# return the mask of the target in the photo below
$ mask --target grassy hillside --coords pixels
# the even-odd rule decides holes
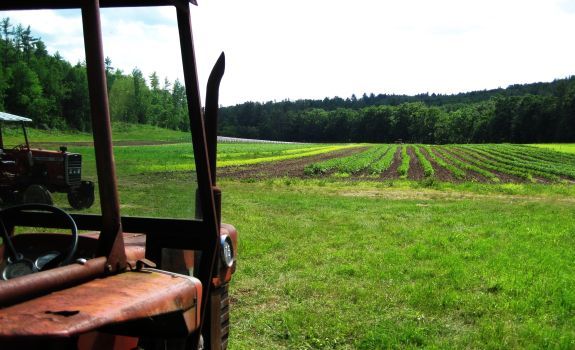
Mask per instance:
[[[160,141],[183,142],[190,139],[190,134],[186,132],[171,130],[148,125],[114,122],[112,128],[114,141]],[[60,143],[64,144],[78,142],[92,142],[92,137],[91,133],[85,133],[74,131],[46,130],[27,128],[29,139],[32,145],[47,143]],[[4,132],[5,144],[12,145],[23,143],[23,136],[20,127],[16,124],[5,124],[3,127]]]

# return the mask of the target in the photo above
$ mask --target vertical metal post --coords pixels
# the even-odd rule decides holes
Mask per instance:
[[[29,140],[27,134],[26,128],[25,126],[25,122],[21,122],[22,129],[25,140],[25,143],[27,147],[27,149],[30,149]]]
[[[102,227],[97,254],[108,257],[108,268],[112,271],[125,268],[126,260],[122,232],[120,210],[116,179],[112,142],[111,124],[109,110],[103,50],[101,31],[99,0],[82,0],[82,13],[87,70],[91,112],[92,128],[94,136],[94,143],[102,217]]]
[[[202,284],[203,289],[202,294],[206,296],[202,300],[201,311],[200,332],[209,334],[209,328],[206,329],[206,315],[209,311],[209,296],[211,292],[211,282],[219,239],[219,227],[214,202],[214,198],[206,140],[204,122],[202,114],[193,41],[191,21],[189,5],[187,1],[181,1],[176,5],[178,25],[188,107],[196,167],[199,193],[203,217],[205,232],[210,243],[206,249],[202,251],[198,276]],[[193,347],[197,345],[199,337],[192,339],[188,346]],[[210,349],[211,345],[209,337],[204,339],[205,348]]]
[[[212,70],[209,76],[206,91],[206,100],[204,116],[207,139],[208,152],[210,161],[210,166],[212,185],[216,187],[216,173],[217,151],[217,134],[218,116],[219,86],[225,70],[225,54],[222,52]]]

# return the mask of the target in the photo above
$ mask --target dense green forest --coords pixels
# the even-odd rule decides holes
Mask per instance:
[[[420,143],[464,143],[509,142],[527,143],[536,142],[575,142],[575,76],[550,82],[511,86],[503,89],[446,95],[424,94],[413,96],[364,94],[360,99],[353,96],[347,99],[337,98],[318,100],[304,100],[261,103],[249,102],[220,109],[220,130],[222,134],[240,137],[293,141],[322,142],[392,142],[399,140]]]
[[[219,134],[227,136],[292,141],[319,142],[391,142],[401,139],[405,141],[425,143],[540,142],[575,142],[575,76],[550,82],[510,86],[506,88],[448,95],[422,94],[414,96],[379,94],[365,94],[361,97],[271,102],[248,102],[220,109]],[[57,53],[50,55],[43,41],[33,36],[30,28],[12,24],[9,18],[4,18],[0,24],[0,110],[33,118],[37,127],[67,129],[90,130],[88,94],[85,64],[81,63],[73,65],[66,61]],[[188,130],[185,87],[177,80],[173,83],[165,79],[162,83],[155,72],[146,78],[137,67],[129,74],[113,68],[111,59],[106,58],[106,67],[111,116],[114,121],[149,124],[172,129]]]
[[[50,56],[43,41],[32,35],[31,28],[12,24],[9,18],[3,18],[0,23],[0,110],[33,118],[36,127],[46,128],[71,129],[86,131],[91,130],[89,111],[88,90],[85,64],[81,62],[73,65],[63,59],[58,52]],[[178,80],[172,83],[166,79],[162,82],[155,72],[146,79],[141,71],[135,67],[130,74],[124,74],[121,70],[113,68],[111,59],[106,58],[106,70],[111,117],[115,121],[151,124],[167,128],[188,130],[185,88]]]

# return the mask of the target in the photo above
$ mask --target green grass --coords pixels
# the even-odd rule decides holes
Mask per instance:
[[[431,186],[412,181],[362,182],[351,183],[328,179],[302,180],[286,178],[259,182],[220,180],[223,193],[223,221],[234,224],[240,232],[239,265],[231,285],[231,328],[230,349],[376,349],[421,347],[436,348],[571,348],[575,345],[575,247],[575,199],[575,186],[558,184],[484,184],[467,182],[456,184],[434,182]],[[120,179],[123,215],[192,216],[194,194],[189,185],[194,180],[182,173],[126,176]]]
[[[286,179],[261,183],[226,182],[222,185],[226,198],[223,208],[224,220],[236,225],[240,232],[239,267],[232,284],[233,295],[231,349],[372,349],[417,347],[442,348],[573,348],[575,344],[575,263],[573,187],[563,186],[452,185],[437,189],[418,187],[411,183],[377,183],[305,182]]]
[[[185,142],[191,139],[190,133],[161,128],[149,125],[142,125],[114,122],[112,126],[113,137],[113,141],[154,141],[177,142]],[[64,144],[78,142],[92,142],[92,134],[74,131],[45,130],[26,128],[31,145],[56,142]],[[3,127],[6,145],[14,145],[24,143],[22,133],[20,127],[16,124],[5,124]]]
[[[422,182],[399,180],[381,182],[345,181],[330,178],[301,180],[287,178],[257,182],[221,180],[219,184],[223,191],[223,220],[237,227],[240,233],[238,269],[231,284],[231,350],[256,349],[293,349],[482,348],[575,348],[575,199],[575,186],[566,184],[507,183],[501,184]],[[192,161],[190,144],[115,147],[122,215],[191,218],[194,214],[195,185],[192,171],[164,171]],[[324,149],[325,145],[281,145],[271,146],[230,144],[219,146],[221,162],[299,155]],[[93,177],[93,149],[73,146],[84,154],[87,175]],[[443,147],[437,147],[448,161],[453,161]],[[57,203],[65,203],[65,195],[56,194]],[[455,164],[462,169],[473,169],[472,165]],[[88,212],[99,212],[98,201]],[[164,169],[154,169],[160,161]]]
[[[575,154],[575,144],[533,144],[529,145],[531,146],[548,149],[560,152]]]

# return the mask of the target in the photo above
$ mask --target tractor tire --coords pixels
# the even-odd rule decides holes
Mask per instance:
[[[72,208],[77,210],[86,209],[92,206],[95,200],[94,193],[94,183],[87,181],[82,181],[81,185],[78,187],[70,190],[67,195],[68,201]]]
[[[36,184],[28,186],[23,193],[22,198],[22,203],[29,204],[44,204],[53,205],[53,200],[51,194],[44,186]]]

